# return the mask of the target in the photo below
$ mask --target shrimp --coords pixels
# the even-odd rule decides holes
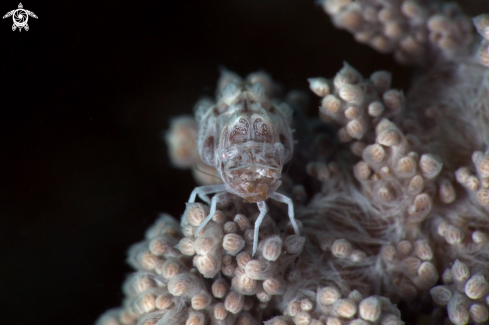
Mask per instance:
[[[256,203],[260,213],[254,223],[253,256],[256,253],[260,226],[268,210],[265,201],[270,198],[288,205],[288,215],[295,232],[299,236],[299,230],[295,220],[293,202],[289,197],[275,192],[281,184],[280,179],[283,165],[291,159],[293,152],[293,142],[291,128],[292,109],[285,103],[278,104],[270,100],[268,96],[273,92],[273,82],[267,74],[260,72],[249,75],[246,81],[233,73],[224,70],[218,85],[217,103],[208,103],[200,106],[196,112],[196,119],[199,125],[198,150],[203,162],[216,168],[224,184],[195,187],[189,199],[190,203],[194,203],[197,195],[210,206],[210,213],[196,230],[195,234],[199,233],[215,214],[217,202],[225,201],[233,195],[241,196],[246,203]],[[216,193],[210,201],[208,194]]]

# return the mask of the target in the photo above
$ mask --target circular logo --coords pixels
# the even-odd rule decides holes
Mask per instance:
[[[15,24],[18,26],[22,26],[26,24],[28,19],[28,16],[25,10],[21,9],[18,9],[13,15],[13,19]]]

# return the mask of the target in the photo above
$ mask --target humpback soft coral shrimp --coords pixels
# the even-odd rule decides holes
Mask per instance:
[[[280,179],[283,165],[291,159],[293,151],[293,141],[290,127],[292,111],[285,103],[278,104],[270,100],[273,94],[274,85],[269,76],[261,72],[250,74],[245,81],[232,72],[224,71],[219,81],[217,102],[202,104],[196,112],[196,119],[199,125],[198,151],[203,162],[216,168],[225,184],[201,186],[194,189],[189,199],[190,204],[194,202],[197,195],[210,206],[210,212],[195,232],[197,235],[212,218],[216,210],[216,204],[225,200],[234,194],[239,196],[249,203],[257,203],[260,213],[255,222],[253,246],[253,256],[256,252],[260,225],[269,210],[265,202],[268,197],[288,205],[288,214],[295,233],[299,236],[299,230],[294,218],[294,208],[291,198],[275,192],[281,184]],[[216,193],[211,200],[206,194]]]

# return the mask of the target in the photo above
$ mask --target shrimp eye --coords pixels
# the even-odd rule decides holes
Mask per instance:
[[[228,150],[224,149],[221,149],[219,153],[219,159],[222,160],[220,161],[225,163],[229,160],[230,156]]]
[[[236,156],[236,155],[239,151],[235,146],[231,146],[231,147],[221,149],[219,152],[219,158],[221,162],[225,163],[229,161],[231,159]]]
[[[275,153],[281,157],[283,157],[285,149],[284,150],[284,145],[282,143],[278,142],[274,144]]]

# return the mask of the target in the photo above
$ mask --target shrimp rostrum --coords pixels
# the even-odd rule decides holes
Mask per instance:
[[[199,124],[198,150],[203,162],[216,168],[224,184],[203,186],[195,188],[188,201],[193,204],[197,195],[210,206],[210,213],[196,230],[195,234],[199,233],[212,218],[216,210],[216,204],[226,200],[233,195],[238,195],[248,203],[256,203],[260,212],[255,222],[253,246],[253,256],[256,252],[260,225],[268,211],[265,201],[270,198],[288,205],[288,214],[295,233],[300,234],[294,218],[293,200],[275,191],[281,184],[281,174],[283,165],[291,159],[293,151],[293,141],[290,127],[292,110],[287,104],[272,102],[269,97],[273,97],[274,85],[268,74],[260,72],[252,74],[245,80],[233,73],[224,70],[218,83],[218,94],[216,103],[207,102],[199,106],[196,112],[196,119]],[[208,194],[217,193],[209,200]]]

